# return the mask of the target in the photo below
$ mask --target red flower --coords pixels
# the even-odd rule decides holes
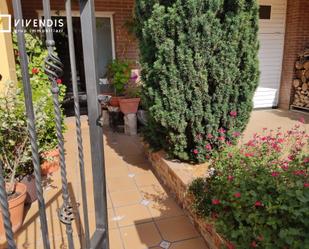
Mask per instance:
[[[194,149],[193,152],[196,156],[199,152],[197,149]]]
[[[60,84],[58,85],[62,84],[62,80],[61,79],[58,79],[56,80],[57,84]]]
[[[227,249],[236,249],[236,247],[233,243],[229,242],[228,242],[226,246],[227,246]]]
[[[209,144],[208,144],[204,147],[209,151],[213,150],[212,149],[212,146]]]
[[[272,172],[271,175],[273,177],[277,177],[281,174],[278,172]]]
[[[231,117],[237,117],[237,112],[235,111],[231,111],[230,114]]]
[[[37,68],[32,68],[32,74],[36,74],[39,73],[39,69]]]
[[[240,198],[241,197],[241,193],[239,192],[238,192],[234,194],[235,199],[236,198]]]
[[[245,153],[245,157],[253,157],[254,155],[254,153],[250,152],[252,153]]]
[[[216,199],[213,199],[212,202],[213,205],[219,205],[220,204],[220,200]]]
[[[227,131],[225,129],[221,127],[218,131],[220,134],[223,134]]]
[[[230,182],[234,180],[234,176],[230,175],[226,178],[228,178],[228,182],[229,180]]]
[[[305,170],[295,170],[297,171],[293,171],[293,174],[298,176],[303,175],[307,174],[306,173]]]
[[[282,142],[283,144],[284,140],[285,139],[281,138],[276,141],[281,144]]]
[[[304,163],[308,163],[309,161],[309,157],[304,159]]]
[[[309,183],[304,183],[304,187],[307,188],[309,188]]]
[[[254,205],[256,206],[254,207],[261,207],[263,205],[262,202],[258,201],[256,201]]]
[[[252,241],[251,246],[253,248],[257,248],[257,244],[256,241]]]

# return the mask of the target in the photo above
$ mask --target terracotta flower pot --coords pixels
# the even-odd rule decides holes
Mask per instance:
[[[140,98],[130,98],[128,99],[119,99],[120,109],[123,114],[128,114],[135,113],[137,112],[140,100]]]
[[[60,160],[59,151],[58,149],[53,149],[55,150],[52,150],[42,153],[42,155],[45,160],[42,162],[41,167],[41,174],[43,175],[47,175],[52,173],[58,170],[60,166],[59,164]]]
[[[119,100],[125,98],[121,96],[112,96],[112,97],[109,102],[109,105],[115,107],[119,107]]]
[[[27,186],[21,183],[17,183],[15,189],[17,196],[9,200],[9,207],[10,217],[12,225],[12,229],[15,233],[21,226],[23,222],[24,212],[24,207],[26,196]],[[0,216],[0,239],[4,238],[5,236],[5,230],[4,228],[2,214]]]
[[[30,204],[37,200],[37,196],[35,183],[35,179],[34,175],[26,175],[21,181],[21,183],[25,184],[27,188],[26,199],[25,204]]]

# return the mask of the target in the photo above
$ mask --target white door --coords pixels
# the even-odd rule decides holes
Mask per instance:
[[[259,0],[260,8],[259,34],[260,48],[259,54],[260,68],[260,79],[259,86],[254,97],[254,108],[261,108],[276,107],[278,104],[278,100],[282,70],[282,66],[285,32],[285,25],[287,4],[287,0]]]

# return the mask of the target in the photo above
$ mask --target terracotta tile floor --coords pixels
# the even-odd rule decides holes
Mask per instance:
[[[207,248],[201,237],[182,210],[165,190],[151,171],[149,162],[144,158],[140,142],[138,137],[131,137],[106,131],[104,138],[107,182],[108,190],[107,196],[108,204],[110,249],[135,249],[158,248],[193,249],[203,249]],[[65,134],[66,160],[71,197],[77,208],[77,217],[73,222],[73,227],[75,248],[82,248],[80,238],[84,232],[82,203],[75,132],[75,119],[70,117],[66,121],[68,128]],[[46,201],[46,213],[48,221],[49,236],[52,249],[67,249],[66,233],[65,226],[60,223],[57,216],[57,210],[62,204],[60,172],[56,172],[49,178],[50,182],[43,193]],[[33,203],[25,216],[24,224],[15,236],[19,248],[39,249],[43,248],[40,228],[40,224],[37,203]],[[87,192],[90,233],[93,234],[95,227],[93,192],[89,135],[86,117],[82,117],[82,127],[84,142]]]
[[[150,169],[150,165],[144,157],[138,137],[130,137],[120,134],[114,134],[106,131],[104,142],[105,147],[106,169],[108,192],[107,196],[108,206],[110,249],[144,249],[149,248],[158,249],[162,248],[179,249],[207,249],[204,242],[182,210],[160,184]],[[65,135],[66,159],[69,185],[72,201],[77,208],[76,218],[73,222],[75,248],[82,248],[80,238],[84,232],[82,203],[75,133],[75,121],[73,117],[66,120],[68,128]],[[60,172],[55,172],[44,191],[44,195],[46,202],[46,211],[51,249],[67,249],[65,226],[58,221],[57,212],[62,203],[61,191]],[[277,110],[271,110],[267,111],[254,111],[245,134],[245,140],[255,132],[260,132],[263,127],[274,128],[282,125],[284,129],[291,127],[298,118],[304,115]],[[15,235],[19,249],[43,249],[40,227],[37,203],[33,203],[26,213],[23,225]],[[90,233],[93,234],[95,227],[93,193],[89,135],[86,117],[82,117],[82,128],[84,140],[85,163],[86,171],[88,210],[90,229]],[[308,130],[309,117],[305,115]]]

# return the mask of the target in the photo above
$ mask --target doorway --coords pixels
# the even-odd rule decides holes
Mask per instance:
[[[96,24],[97,57],[96,57],[99,79],[98,83],[101,94],[113,92],[113,91],[108,83],[106,78],[107,66],[115,57],[114,33],[113,28],[113,18],[112,14],[97,13]],[[64,24],[63,32],[54,33],[55,46],[59,57],[64,67],[64,73],[61,79],[64,85],[66,85],[66,94],[63,106],[66,116],[74,116],[74,103],[71,72],[69,49],[65,12],[61,11],[56,13],[55,12],[51,19],[62,19]],[[87,114],[87,101],[84,66],[83,49],[81,34],[81,27],[80,18],[77,13],[72,13],[73,30],[75,50],[77,75],[77,83],[79,92],[80,110],[82,115]]]

